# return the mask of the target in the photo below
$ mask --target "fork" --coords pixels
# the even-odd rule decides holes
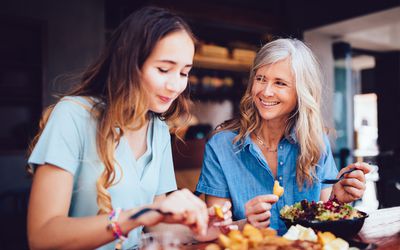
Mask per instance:
[[[168,215],[172,215],[172,213],[170,212],[165,212],[159,209],[151,208],[144,208],[142,209],[130,216],[130,219],[136,219],[142,215],[148,212],[153,211],[157,212],[162,215],[166,216]]]
[[[352,172],[358,168],[354,167],[344,172],[340,175],[338,179],[323,179],[321,182],[321,183],[326,184],[334,184],[338,182],[343,179],[345,174],[348,174]]]

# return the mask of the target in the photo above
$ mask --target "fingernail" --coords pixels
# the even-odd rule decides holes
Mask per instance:
[[[222,211],[225,212],[229,211],[228,210],[229,203],[227,200],[222,207]]]
[[[230,225],[227,227],[231,230],[238,230],[238,228],[239,230],[238,225]]]
[[[220,222],[216,222],[212,224],[214,225],[213,226],[217,227],[221,226],[221,223]]]

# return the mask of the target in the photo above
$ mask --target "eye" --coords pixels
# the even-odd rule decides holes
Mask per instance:
[[[157,67],[159,68],[157,68],[159,72],[164,73],[168,73],[168,70],[163,68]]]
[[[183,72],[179,74],[183,77],[188,77],[189,73],[183,73]]]
[[[281,81],[277,81],[276,84],[279,86],[287,86],[287,84],[286,83]]]
[[[255,76],[255,80],[258,82],[263,82],[264,78],[264,77],[260,75],[256,75],[258,76]]]

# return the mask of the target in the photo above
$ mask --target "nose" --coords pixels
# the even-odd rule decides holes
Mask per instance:
[[[273,85],[269,83],[268,82],[265,86],[264,93],[265,96],[273,96],[274,94],[274,92]]]
[[[165,87],[166,85],[166,89],[172,92],[177,93],[181,92],[186,86],[187,82],[187,78],[181,78],[180,75],[179,76],[175,77],[177,76],[172,77],[172,76],[168,78]]]

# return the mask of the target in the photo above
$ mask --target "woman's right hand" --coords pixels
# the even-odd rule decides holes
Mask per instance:
[[[266,228],[269,226],[270,222],[271,212],[270,212],[272,205],[278,201],[278,196],[271,194],[267,194],[269,195],[261,195],[254,198],[248,201],[245,205],[245,212],[247,220],[250,224],[258,228]]]
[[[172,215],[163,215],[157,214],[158,219],[157,222],[171,223],[176,224],[181,224],[189,226],[193,232],[200,235],[204,235],[207,233],[208,219],[209,218],[207,208],[205,203],[200,199],[194,195],[187,189],[183,189],[174,192],[152,205],[153,208],[157,208],[164,212],[172,213]],[[146,218],[140,218],[144,221],[142,222],[146,221]],[[153,215],[153,221],[155,218]],[[155,222],[150,224],[156,224]]]

